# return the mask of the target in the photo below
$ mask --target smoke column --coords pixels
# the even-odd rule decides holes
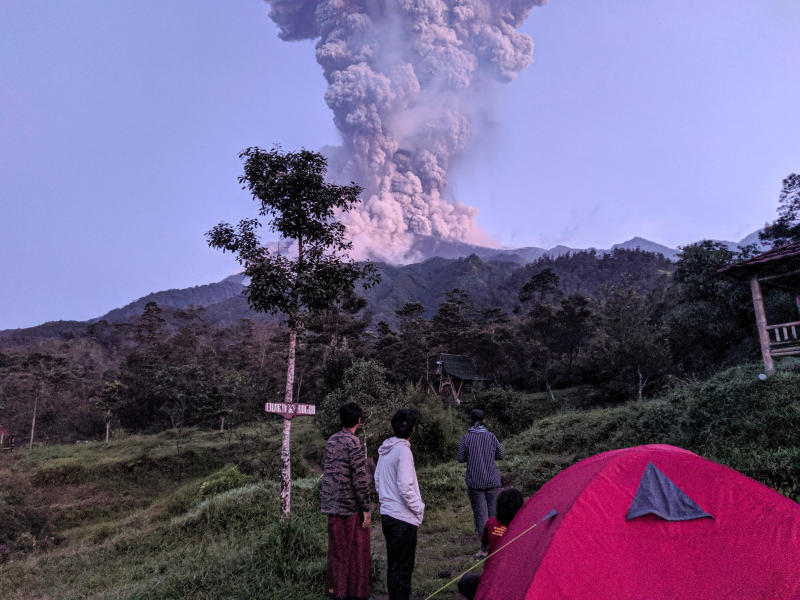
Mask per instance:
[[[473,117],[489,111],[486,89],[494,82],[509,82],[531,62],[533,43],[530,37],[517,31],[535,5],[543,5],[547,0],[271,0],[270,18],[279,26],[281,40],[317,39],[316,56],[329,86],[324,96],[343,139],[343,146],[324,150],[329,157],[331,175],[338,180],[359,182],[365,188],[361,209],[348,215],[347,224],[358,254],[400,263],[414,259],[413,243],[417,236],[431,236],[444,240],[485,243],[485,236],[475,224],[475,209],[446,200],[447,171],[471,138]]]

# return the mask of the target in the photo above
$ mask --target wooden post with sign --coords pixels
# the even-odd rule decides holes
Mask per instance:
[[[281,488],[282,520],[288,517],[290,509],[291,487],[291,480],[289,455],[290,441],[290,428],[291,420],[296,416],[311,416],[315,415],[316,409],[316,405],[289,402],[277,403],[268,401],[265,405],[265,412],[272,414],[279,414],[283,416],[284,420],[282,447],[282,475]]]
[[[297,416],[315,416],[316,406],[311,404],[289,403],[277,403],[267,402],[265,405],[265,412],[272,414],[280,414],[286,419],[291,419]]]

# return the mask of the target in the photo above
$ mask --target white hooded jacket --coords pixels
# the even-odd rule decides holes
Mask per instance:
[[[379,456],[374,476],[375,484],[380,503],[380,513],[417,526],[422,522],[425,505],[422,501],[414,465],[414,461],[409,441],[401,438],[391,437],[384,441],[378,450]]]

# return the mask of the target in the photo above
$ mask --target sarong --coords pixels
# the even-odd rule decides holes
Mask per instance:
[[[328,555],[326,585],[327,596],[339,600],[365,600],[370,596],[369,580],[371,564],[370,551],[370,529],[361,527],[362,515],[359,513],[347,516],[329,515],[328,528]]]

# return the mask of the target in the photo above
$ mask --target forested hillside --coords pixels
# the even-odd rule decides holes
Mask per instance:
[[[705,242],[686,247],[675,264],[656,254],[624,249],[601,255],[591,252],[541,259],[522,268],[512,263],[486,262],[475,256],[457,260],[437,259],[403,267],[381,266],[384,280],[361,299],[354,298],[311,322],[299,341],[297,399],[316,404],[340,386],[344,371],[358,359],[386,370],[390,385],[419,384],[441,353],[467,354],[488,385],[524,392],[542,392],[584,385],[584,405],[606,405],[653,396],[676,377],[697,376],[758,356],[748,287],[718,275],[717,268],[734,260],[736,255],[719,243]],[[239,295],[206,308],[169,308],[150,301],[133,321],[73,323],[59,336],[4,339],[0,359],[0,424],[14,434],[18,443],[28,442],[35,413],[35,443],[102,438],[107,429],[142,432],[190,426],[227,427],[259,417],[264,400],[282,398],[286,331],[276,319],[218,317],[220,306],[247,306]],[[771,321],[792,320],[793,302],[787,293],[774,289],[767,297]]]

